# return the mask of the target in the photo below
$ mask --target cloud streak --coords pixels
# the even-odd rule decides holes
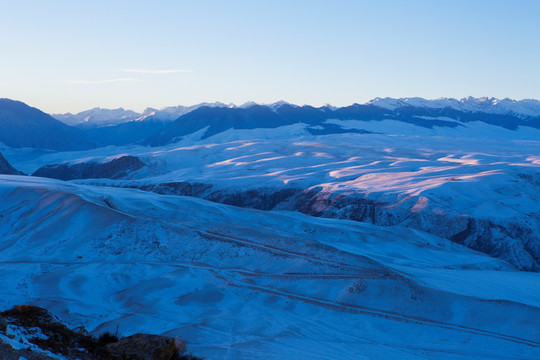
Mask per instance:
[[[126,72],[132,73],[147,74],[164,74],[183,73],[187,73],[192,72],[192,70],[182,69],[176,69],[160,70],[140,69],[135,69],[132,68],[128,69],[121,69],[121,71]]]
[[[116,79],[98,80],[71,80],[67,81],[67,83],[76,84],[104,84],[120,82],[140,82],[143,80],[132,78],[114,78]]]

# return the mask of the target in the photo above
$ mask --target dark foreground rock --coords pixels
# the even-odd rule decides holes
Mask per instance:
[[[123,178],[127,176],[132,172],[146,166],[138,157],[130,156],[122,156],[111,161],[103,163],[93,162],[87,162],[75,164],[64,163],[62,164],[52,164],[41,167],[31,175],[35,176],[51,178],[62,180],[89,179],[96,179],[100,178],[117,179]]]
[[[140,333],[121,339],[117,342],[106,345],[112,357],[123,359],[129,358],[135,360],[172,360],[176,350],[175,340],[173,338],[156,335],[141,334]]]
[[[18,350],[13,348],[9,345],[4,343],[0,340],[0,359],[5,360],[20,360],[23,358],[29,360],[56,360],[55,358],[42,354],[33,351],[28,349],[24,349]]]
[[[90,359],[89,354],[94,347],[92,338],[72,331],[57,318],[46,310],[35,306],[25,305],[18,305],[10,309],[5,311],[0,314],[7,320],[8,327],[7,336],[23,344],[27,342],[36,346],[30,357],[26,355],[20,355],[29,358],[41,359],[43,354],[40,354],[39,349],[49,351],[56,354],[60,354],[70,358]],[[10,333],[10,326],[17,330],[13,333]],[[86,349],[82,352],[80,349]],[[14,352],[17,354],[20,350]],[[25,349],[29,351],[32,349]]]
[[[82,328],[72,330],[65,325],[55,316],[45,309],[29,305],[18,305],[13,308],[0,313],[0,318],[6,321],[5,331],[0,331],[0,360],[17,360],[21,357],[31,360],[43,360],[58,359],[57,354],[67,359],[96,360],[197,360],[198,358],[185,354],[185,342],[177,343],[174,338],[156,335],[142,334],[136,334],[122,339],[110,333],[103,334],[97,338],[91,336]],[[19,349],[14,348],[9,344],[9,340],[16,341]]]
[[[7,329],[7,322],[5,318],[1,316],[0,317],[0,333],[6,333]]]

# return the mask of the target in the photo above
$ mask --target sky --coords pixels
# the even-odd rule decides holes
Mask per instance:
[[[540,99],[540,1],[457,0],[447,1],[434,0],[320,1],[316,0],[148,1],[85,1],[73,0],[24,1],[0,0],[0,96],[22,101],[49,113],[80,112],[94,107],[131,109],[139,112],[148,107],[157,108],[217,101],[240,104],[249,101],[268,103],[283,100],[297,104],[344,106],[368,101],[376,97],[422,97],[427,98],[481,96],[520,99],[531,98]]]

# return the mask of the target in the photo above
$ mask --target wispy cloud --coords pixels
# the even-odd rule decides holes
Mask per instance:
[[[117,79],[97,80],[71,80],[67,81],[67,83],[76,84],[105,84],[119,82],[140,82],[143,80],[132,78],[115,78]]]
[[[192,72],[192,70],[182,69],[174,69],[160,70],[140,69],[135,69],[132,68],[128,69],[121,69],[121,71],[126,72],[132,73],[149,74],[164,74],[181,73],[185,73]]]

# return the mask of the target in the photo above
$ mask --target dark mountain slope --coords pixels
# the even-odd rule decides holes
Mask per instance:
[[[73,164],[66,163],[58,164],[52,164],[44,166],[35,171],[32,176],[46,177],[63,180],[84,179],[93,179],[102,178],[117,179],[122,178],[139,169],[146,165],[137,157],[133,156],[122,156],[108,162],[100,163],[92,161]]]
[[[0,154],[0,174],[15,175],[23,175],[25,174],[21,172],[12,167],[9,162],[5,159],[1,153]]]
[[[152,120],[146,120],[144,121],[132,121],[113,126],[109,126],[85,129],[81,129],[88,137],[91,140],[102,146],[111,145],[116,145],[118,146],[138,143],[145,139],[150,135],[156,133],[160,133],[166,128],[166,123],[162,121]]]
[[[232,128],[239,129],[273,128],[289,124],[290,123],[281,116],[274,112],[268,107],[256,105],[249,108],[222,108],[202,107],[180,117],[160,132],[148,137],[143,143],[147,145],[156,146],[171,142],[176,138],[187,135],[208,127],[203,137],[206,138]]]
[[[22,102],[2,98],[0,101],[0,141],[7,146],[16,148],[25,147],[39,148],[63,151],[74,150],[82,150],[95,147],[95,144],[88,140],[82,132],[57,120],[37,109],[29,106]]]
[[[316,108],[309,106],[300,107],[285,104],[273,109],[269,107],[256,105],[248,108],[214,108],[202,107],[180,117],[161,131],[150,136],[141,143],[146,145],[159,146],[172,142],[176,139],[203,129],[207,127],[202,138],[206,138],[232,128],[239,129],[271,128],[298,123],[303,123],[318,128],[307,128],[312,134],[319,135],[348,132],[358,132],[349,130],[345,131],[336,125],[328,124],[324,121],[329,119],[374,121],[375,120],[394,119],[425,127],[442,126],[456,127],[460,123],[442,120],[428,120],[416,117],[411,114],[388,110],[371,105],[360,105],[356,104],[334,110],[327,107]]]

